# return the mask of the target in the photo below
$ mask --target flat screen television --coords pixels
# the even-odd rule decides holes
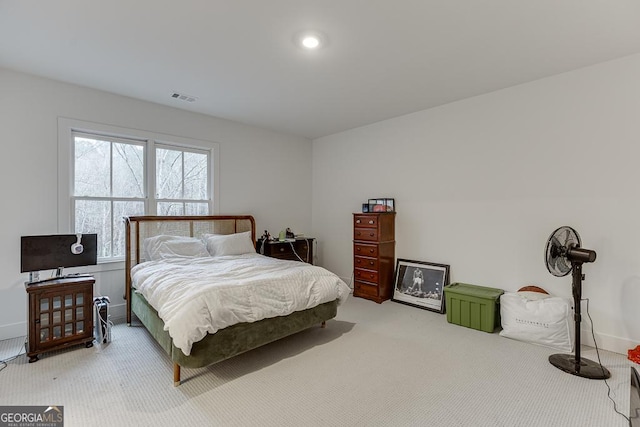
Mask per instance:
[[[56,277],[62,277],[62,268],[73,267],[77,267],[97,264],[97,234],[59,234],[55,235],[21,236],[21,273],[55,269],[57,270]],[[79,240],[82,250],[77,245]]]

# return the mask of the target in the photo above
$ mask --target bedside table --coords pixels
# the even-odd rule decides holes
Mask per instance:
[[[266,256],[288,260],[301,261],[313,264],[314,255],[313,250],[313,243],[316,238],[298,238],[293,242],[281,242],[277,240],[266,241],[263,246],[263,239],[258,239],[256,243],[256,252],[261,253]]]
[[[25,285],[28,296],[28,343],[27,354],[30,363],[37,362],[39,354],[80,344],[84,344],[88,348],[93,346],[93,288],[95,279],[89,275],[80,277],[63,278]]]

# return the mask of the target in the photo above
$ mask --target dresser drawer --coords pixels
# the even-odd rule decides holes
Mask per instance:
[[[377,241],[378,241],[378,230],[371,228],[354,228],[354,240]]]
[[[354,267],[357,268],[363,268],[371,270],[378,270],[378,260],[377,258],[373,258],[361,257],[357,256],[355,257],[354,258]]]
[[[360,280],[377,284],[379,279],[379,275],[378,271],[369,270],[357,268],[355,268],[355,274],[354,272],[355,280]]]
[[[377,228],[378,224],[378,218],[377,216],[355,215],[354,216],[354,227],[358,227]]]
[[[376,297],[378,296],[378,286],[361,282],[355,281],[354,290],[354,294],[361,294]]]
[[[378,249],[378,245],[371,245],[358,243],[354,243],[354,255],[360,255],[377,258],[379,253]]]

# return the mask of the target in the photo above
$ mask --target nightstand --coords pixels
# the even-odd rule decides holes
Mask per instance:
[[[282,242],[275,240],[267,241],[263,243],[263,239],[260,238],[256,243],[256,252],[260,253],[266,256],[288,260],[301,261],[313,264],[314,255],[313,250],[313,246],[314,238],[297,238],[292,242]]]
[[[28,342],[27,355],[29,359],[29,363],[36,362],[39,354],[76,345],[83,344],[88,348],[93,346],[93,288],[95,280],[91,275],[82,277],[62,278],[25,285],[28,296]]]

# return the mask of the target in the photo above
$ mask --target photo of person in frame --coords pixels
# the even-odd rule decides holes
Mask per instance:
[[[443,313],[444,307],[444,294],[443,289],[448,283],[448,276],[449,266],[447,265],[405,260],[399,259],[396,271],[396,280],[394,293],[392,300]]]

